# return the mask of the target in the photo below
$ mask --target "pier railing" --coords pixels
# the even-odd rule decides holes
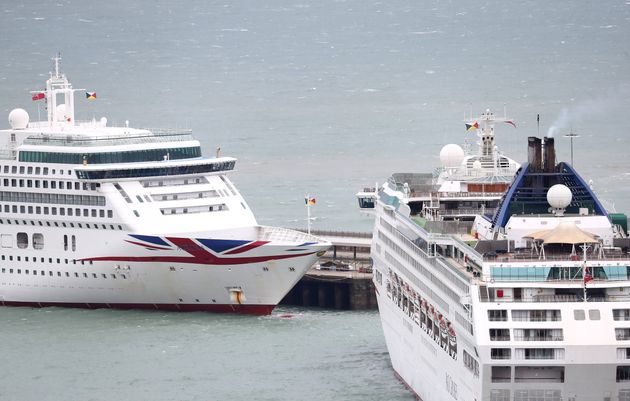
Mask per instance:
[[[365,238],[372,238],[372,232],[341,231],[331,230],[311,230],[312,235],[328,237],[342,237]],[[299,231],[304,232],[308,231],[305,229],[296,229]]]

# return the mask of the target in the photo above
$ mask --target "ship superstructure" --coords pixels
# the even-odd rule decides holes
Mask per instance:
[[[529,140],[528,162],[522,165],[491,215],[479,213],[467,227],[468,233],[427,231],[415,218],[399,188],[388,182],[380,190],[376,204],[372,251],[374,277],[381,320],[393,367],[397,375],[422,401],[475,400],[507,401],[630,400],[630,261],[627,219],[625,215],[607,213],[589,186],[568,163],[556,163],[553,138]]]
[[[509,118],[496,116],[489,109],[476,118],[469,118],[465,120],[469,135],[476,135],[476,150],[467,143],[464,147],[454,144],[447,144],[440,151],[441,166],[430,173],[394,173],[389,179],[387,185],[398,190],[397,198],[410,208],[410,212],[418,222],[430,231],[435,229],[442,230],[446,227],[457,229],[457,222],[470,222],[479,214],[493,215],[501,197],[509,185],[520,164],[503,154],[495,143],[495,123],[515,124]],[[374,186],[356,193],[360,209],[365,212],[372,213],[378,193]]]
[[[84,122],[76,121],[74,111],[74,89],[59,69],[59,58],[55,58],[55,68],[42,92],[34,92],[33,99],[46,101],[47,121],[30,122],[28,112],[17,108],[9,114],[10,129],[0,132],[3,151],[0,162],[0,305],[60,306],[199,310],[269,314],[275,306],[330,245],[316,237],[291,230],[258,225],[251,209],[227,176],[235,167],[236,159],[229,157],[203,157],[199,143],[189,130],[150,130],[108,126],[106,118]]]

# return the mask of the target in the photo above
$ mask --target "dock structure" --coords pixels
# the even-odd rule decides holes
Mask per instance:
[[[330,250],[322,257],[317,265],[313,266],[309,271],[283,299],[281,304],[298,306],[317,307],[339,310],[368,310],[377,308],[372,279],[370,254],[371,238],[371,233],[331,231],[311,231],[311,233],[329,241],[333,244]],[[351,270],[322,270],[319,265],[328,261],[333,261],[349,265]]]

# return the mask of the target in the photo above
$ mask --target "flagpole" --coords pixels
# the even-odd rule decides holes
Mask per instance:
[[[584,302],[589,302],[586,299],[586,280],[582,279],[584,280]],[[582,272],[582,276],[583,278],[586,273],[586,268],[587,270],[586,263],[584,265],[584,271]]]
[[[587,247],[586,243],[582,245],[583,251],[583,287],[584,295],[583,293],[584,302],[587,302],[587,290],[586,285],[588,281],[587,277],[587,273],[590,277],[590,271],[588,270],[587,261]]]
[[[308,195],[306,196],[307,214],[307,232],[310,236],[311,230],[311,222],[310,205],[310,195]]]

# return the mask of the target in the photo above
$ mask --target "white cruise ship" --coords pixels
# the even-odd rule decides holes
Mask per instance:
[[[450,230],[429,232],[415,218],[415,211],[407,205],[409,198],[394,179],[381,187],[376,199],[372,254],[378,305],[385,337],[393,368],[396,374],[417,397],[424,401],[630,401],[630,262],[627,220],[625,215],[607,213],[589,186],[568,163],[555,163],[554,139],[530,137],[528,151],[528,162],[522,165],[492,215],[480,214],[468,225],[468,234]]]
[[[106,119],[81,122],[74,120],[75,91],[60,70],[57,57],[54,70],[47,82],[45,91],[33,93],[33,99],[46,105],[47,121],[30,122],[28,112],[15,108],[9,115],[10,129],[0,131],[2,146],[0,167],[0,304],[23,306],[64,306],[94,308],[140,308],[182,311],[207,311],[268,314],[331,244],[315,237],[291,230],[258,225],[250,208],[227,176],[235,167],[236,159],[228,157],[203,158],[199,144],[190,131],[154,130],[107,126]]]

